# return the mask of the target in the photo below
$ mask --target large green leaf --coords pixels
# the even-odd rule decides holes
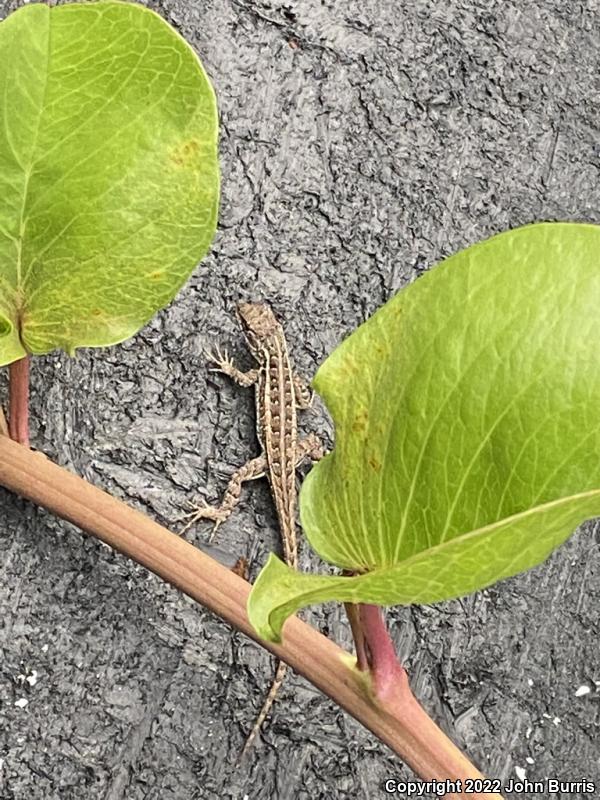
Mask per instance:
[[[301,520],[309,541],[323,559],[359,575],[352,577],[297,574],[272,556],[256,582],[248,605],[252,622],[263,637],[276,639],[287,616],[305,605],[330,600],[388,605],[434,602],[462,595],[539,564],[584,520],[600,514],[600,328],[597,317],[600,306],[600,227],[574,224],[537,224],[502,234],[455,255],[398,294],[342,344],[319,369],[314,384],[332,413],[336,429],[336,449],[310,472],[301,492]]]
[[[135,333],[159,308],[171,300],[209,246],[215,230],[218,199],[217,116],[214,92],[194,52],[162,18],[141,6],[112,2],[51,7],[40,4],[25,6],[0,24],[0,364],[8,363],[26,354],[116,343]]]

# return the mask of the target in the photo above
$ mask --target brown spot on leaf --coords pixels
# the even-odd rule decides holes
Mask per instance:
[[[176,148],[171,155],[171,161],[179,167],[184,167],[195,163],[198,154],[200,150],[200,143],[195,139],[189,139]]]
[[[370,455],[367,460],[372,469],[376,472],[378,472],[381,470],[382,466],[381,462],[373,455]]]
[[[156,281],[161,280],[164,276],[164,270],[156,270],[150,273],[149,273],[147,277],[152,281]]]
[[[366,409],[361,409],[356,415],[352,423],[352,431],[356,433],[361,433],[365,431],[368,423],[368,413]]]

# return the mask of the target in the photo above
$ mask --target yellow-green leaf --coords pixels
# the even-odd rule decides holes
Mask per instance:
[[[19,9],[0,24],[0,364],[6,364],[28,353],[39,354],[60,347],[71,353],[76,347],[113,344],[132,335],[172,298],[206,252],[214,234],[218,204],[217,115],[214,92],[196,55],[178,34],[156,14],[138,5],[114,2],[54,6],[34,4]]]
[[[271,557],[254,587],[249,606],[252,622],[264,638],[276,639],[287,616],[305,605],[330,600],[386,604],[429,603],[463,595],[541,563],[583,520],[600,515],[600,330],[596,319],[600,302],[600,226],[556,223],[533,225],[502,234],[451,257],[393,298],[329,357],[316,375],[315,386],[331,411],[336,427],[336,449],[311,471],[301,491],[301,520],[310,544],[327,561],[359,575],[355,577],[300,575]]]

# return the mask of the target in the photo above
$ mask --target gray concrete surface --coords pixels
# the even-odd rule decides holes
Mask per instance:
[[[231,311],[237,298],[268,298],[285,322],[298,367],[309,376],[335,344],[397,290],[444,255],[505,228],[543,218],[600,221],[599,10],[595,0],[522,2],[270,0],[169,0],[149,3],[178,28],[200,53],[218,92],[222,121],[223,200],[219,235],[209,256],[173,304],[130,342],[109,350],[39,358],[33,368],[33,443],[63,464],[163,522],[176,525],[190,496],[218,497],[231,468],[255,452],[251,395],[206,372],[201,347],[219,341],[248,363]],[[0,537],[0,799],[7,800],[195,800],[214,798],[298,800],[383,797],[382,780],[411,774],[387,749],[298,677],[289,680],[252,756],[241,769],[234,762],[272,673],[269,658],[255,646],[154,577],[49,515],[3,492]],[[509,779],[520,766],[530,779],[595,780],[599,786],[600,682],[600,533],[590,524],[539,569],[464,600],[429,608],[391,611],[391,628],[416,693],[435,718],[489,775]],[[255,573],[278,538],[267,486],[249,487],[246,504],[219,533],[222,549],[250,556]],[[339,607],[312,611],[309,618],[344,645],[350,635]],[[313,429],[327,428],[317,410],[305,423]],[[305,548],[302,567],[317,563]],[[2,16],[18,4],[0,1]],[[576,698],[582,683],[593,691]]]

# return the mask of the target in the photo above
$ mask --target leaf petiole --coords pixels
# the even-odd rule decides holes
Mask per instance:
[[[10,438],[26,447],[29,447],[29,368],[30,356],[28,355],[9,364],[9,432]]]
[[[399,662],[381,610],[378,606],[367,604],[346,604],[357,653],[357,670],[363,674],[368,673],[370,680],[362,683],[380,717],[403,729],[405,737],[403,756],[419,775],[428,780],[446,781],[449,788],[446,797],[463,797],[462,789],[467,779],[473,776],[473,767],[464,756],[450,741],[434,723],[412,693],[406,672]],[[501,800],[501,795],[493,793],[486,796],[490,799]]]

